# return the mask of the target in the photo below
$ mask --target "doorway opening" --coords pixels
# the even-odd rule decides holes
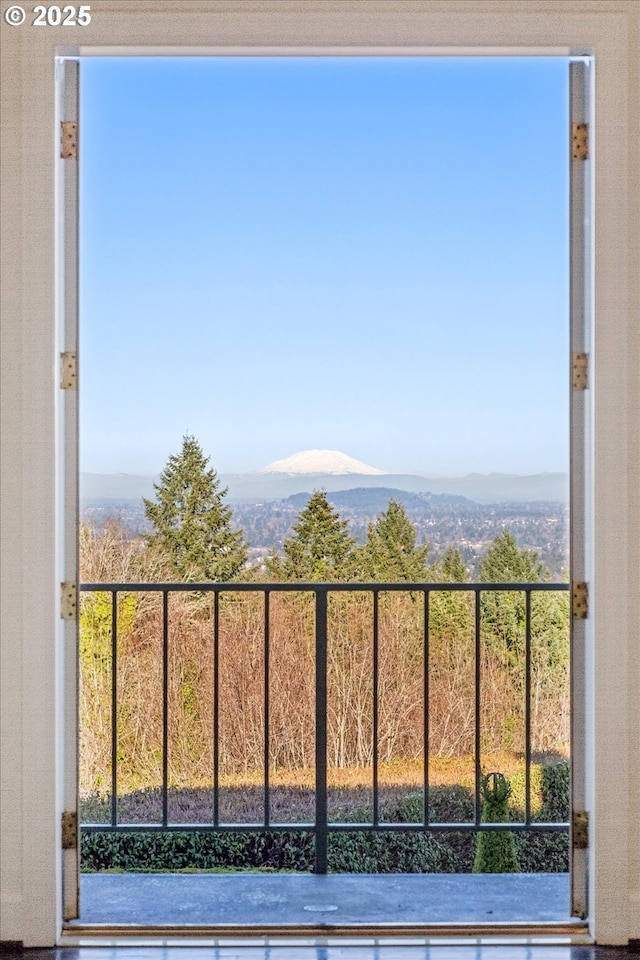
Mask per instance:
[[[81,460],[80,789],[86,863],[180,869],[266,868],[439,877],[465,875],[478,857],[476,836],[508,838],[520,871],[505,878],[506,901],[529,874],[552,874],[567,891],[562,916],[528,915],[505,914],[499,921],[569,922],[570,613],[569,608],[569,187],[570,65],[567,58],[222,58],[91,58],[81,63],[80,242]],[[160,533],[186,529],[185,514],[160,516],[164,492],[173,505],[189,454],[193,478],[210,478],[208,510],[217,509],[248,550],[231,578],[177,573]],[[512,792],[503,828],[478,830],[498,773]],[[440,914],[411,916],[407,923],[450,923],[444,892]],[[112,133],[126,106],[129,119],[125,150]],[[534,144],[523,140],[532,124],[539,134]],[[341,908],[324,900],[325,920]]]

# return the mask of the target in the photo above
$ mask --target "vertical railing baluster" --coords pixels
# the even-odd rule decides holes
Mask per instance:
[[[169,621],[168,616],[168,590],[162,590],[163,602],[162,619],[163,623],[162,632],[163,654],[163,695],[162,708],[163,719],[162,736],[162,824],[166,829],[168,822],[168,737],[169,721],[168,714],[169,710],[168,697],[168,669],[169,665],[168,648]]]
[[[270,720],[269,703],[270,699],[269,690],[270,657],[269,601],[270,597],[269,591],[265,589],[264,596],[264,822],[265,828],[269,826],[270,820],[270,791],[269,768],[269,728]]]
[[[315,832],[315,872],[319,874],[327,874],[327,688],[327,588],[316,589],[315,620],[316,699],[315,712],[315,777],[316,781]]]
[[[480,736],[481,714],[480,684],[481,680],[481,613],[480,588],[476,586],[475,591],[475,822],[478,826],[480,822],[482,806],[481,797],[481,780],[482,776],[481,765],[481,740]]]
[[[372,735],[373,741],[372,745],[373,804],[373,824],[376,828],[379,824],[378,763],[378,722],[379,660],[379,591],[374,588],[373,595],[373,683],[372,696],[373,700],[372,723]]]
[[[423,824],[426,828],[429,824],[430,817],[429,788],[429,738],[430,734],[429,727],[429,699],[430,695],[429,682],[429,653],[430,631],[430,590],[424,590],[424,626],[423,649],[423,765],[424,787],[423,810]]]
[[[530,789],[531,753],[531,589],[527,589],[525,596],[526,604],[525,629],[525,822],[530,825],[531,819],[531,798]]]
[[[118,639],[117,632],[117,590],[112,590],[111,619],[112,626],[111,635],[111,663],[112,667],[111,686],[111,824],[114,828],[118,823],[117,765],[118,729],[117,695],[118,691],[117,673],[118,669],[117,646]]]
[[[213,612],[213,826],[219,826],[219,693],[219,593],[216,589],[213,594],[214,601]]]

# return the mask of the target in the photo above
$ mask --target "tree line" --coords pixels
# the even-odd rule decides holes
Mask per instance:
[[[371,594],[356,589],[359,582],[463,583],[468,579],[466,565],[453,545],[441,559],[429,564],[428,545],[417,546],[415,530],[402,505],[393,500],[368,529],[365,543],[358,545],[322,490],[312,494],[280,551],[266,560],[266,569],[247,569],[247,548],[242,531],[234,529],[225,491],[194,437],[186,435],[180,453],[170,457],[156,485],[156,499],[144,502],[154,532],[134,540],[114,522],[99,533],[86,527],[81,530],[82,579],[86,582],[218,581],[229,584],[215,614],[212,596],[202,591],[171,593],[169,611],[169,771],[171,786],[187,787],[210,782],[214,750],[212,734],[215,701],[219,715],[218,748],[222,775],[254,775],[264,762],[264,719],[268,698],[270,722],[268,753],[272,767],[296,770],[314,765],[315,648],[314,609],[310,593],[272,593],[269,610],[269,692],[265,693],[265,602],[261,592],[233,592],[233,581],[349,582],[355,590],[328,596],[328,762],[331,767],[367,766],[373,756],[373,614]],[[473,592],[441,589],[431,592],[428,607],[421,591],[381,592],[378,605],[378,753],[381,763],[421,758],[424,747],[424,678],[428,676],[429,755],[465,757],[473,754],[475,739],[475,602]],[[162,701],[162,610],[158,595],[123,591],[119,592],[117,612],[118,764],[121,785],[135,790],[161,783]],[[481,597],[481,750],[524,752],[524,727],[526,604],[524,593],[486,589]],[[530,678],[532,749],[545,752],[569,741],[569,614],[567,593],[539,592],[531,597],[531,667]],[[109,777],[113,623],[110,594],[84,594],[81,609],[81,783],[85,794],[107,789]],[[521,550],[507,529],[497,537],[480,563],[479,578],[485,582],[544,582],[550,576],[533,552]]]
[[[290,537],[284,540],[281,554],[275,553],[266,559],[266,572],[272,579],[301,582],[340,581],[365,582],[461,582],[467,579],[467,571],[460,552],[454,545],[436,563],[428,564],[429,544],[417,546],[415,528],[403,505],[393,498],[374,522],[368,524],[365,542],[361,545],[350,535],[348,524],[330,504],[325,491],[315,490],[298,516]],[[144,499],[145,515],[154,531],[143,539],[159,567],[170,577],[189,582],[228,581],[259,578],[261,571],[247,568],[248,546],[242,531],[234,528],[231,508],[225,501],[227,490],[222,488],[216,471],[210,467],[198,441],[192,435],[184,435],[181,453],[171,455],[155,487],[156,500]],[[520,550],[510,532],[506,530],[497,536],[479,566],[479,580],[490,582],[529,582],[550,579],[550,575],[532,551]]]

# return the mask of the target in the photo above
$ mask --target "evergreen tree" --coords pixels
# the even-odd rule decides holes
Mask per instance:
[[[359,560],[363,577],[374,581],[401,582],[424,581],[428,575],[426,566],[429,544],[416,548],[416,529],[400,501],[391,499],[387,508],[374,522],[368,525],[367,539],[360,552]]]
[[[324,490],[313,492],[306,506],[299,514],[291,537],[283,542],[284,557],[273,556],[267,560],[267,568],[270,574],[278,579],[294,581],[332,581],[348,579],[352,571],[355,540],[349,535],[347,522],[341,519],[338,513],[329,503]]]
[[[485,557],[479,562],[479,579],[484,582],[538,582],[544,579],[545,570],[536,553],[528,550],[518,548],[515,539],[509,530],[505,529],[502,534],[498,534],[495,538]]]
[[[232,510],[222,502],[228,489],[220,489],[220,482],[214,469],[207,469],[208,461],[195,437],[187,434],[183,439],[182,452],[170,456],[155,488],[156,502],[144,499],[145,515],[154,526],[154,533],[147,537],[147,542],[163,555],[174,574],[185,581],[230,581],[241,571],[247,559],[247,549],[242,531],[234,531],[231,524]]]
[[[458,548],[449,546],[443,556],[433,563],[429,571],[430,579],[435,582],[450,583],[465,582],[468,578],[466,565]]]
[[[526,601],[523,593],[511,591],[489,591],[482,592],[481,605],[482,622],[490,644],[496,652],[505,651],[508,663],[513,667],[522,667],[526,621]],[[550,577],[534,552],[519,548],[511,532],[506,530],[496,536],[486,555],[479,563],[479,580],[488,583],[518,583],[539,582]]]
[[[439,648],[442,652],[442,658],[455,655],[454,647],[458,648],[472,635],[473,623],[473,596],[468,592],[433,590],[430,599],[430,626],[434,648]],[[429,580],[438,583],[455,583],[468,581],[467,567],[458,548],[449,546],[444,555],[434,562],[429,569]]]

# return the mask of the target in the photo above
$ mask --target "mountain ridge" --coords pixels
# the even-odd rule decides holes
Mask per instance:
[[[479,503],[519,502],[538,501],[567,503],[568,499],[568,475],[563,473],[545,473],[526,475],[496,473],[492,474],[470,474],[460,477],[433,477],[408,474],[303,474],[255,473],[219,475],[222,488],[228,488],[229,502],[272,501],[283,499],[295,494],[310,493],[315,489],[325,489],[332,492],[360,487],[380,487],[404,490],[410,493],[423,493],[457,495]],[[154,483],[158,478],[124,474],[107,474],[81,473],[81,499],[128,500],[154,497]]]

